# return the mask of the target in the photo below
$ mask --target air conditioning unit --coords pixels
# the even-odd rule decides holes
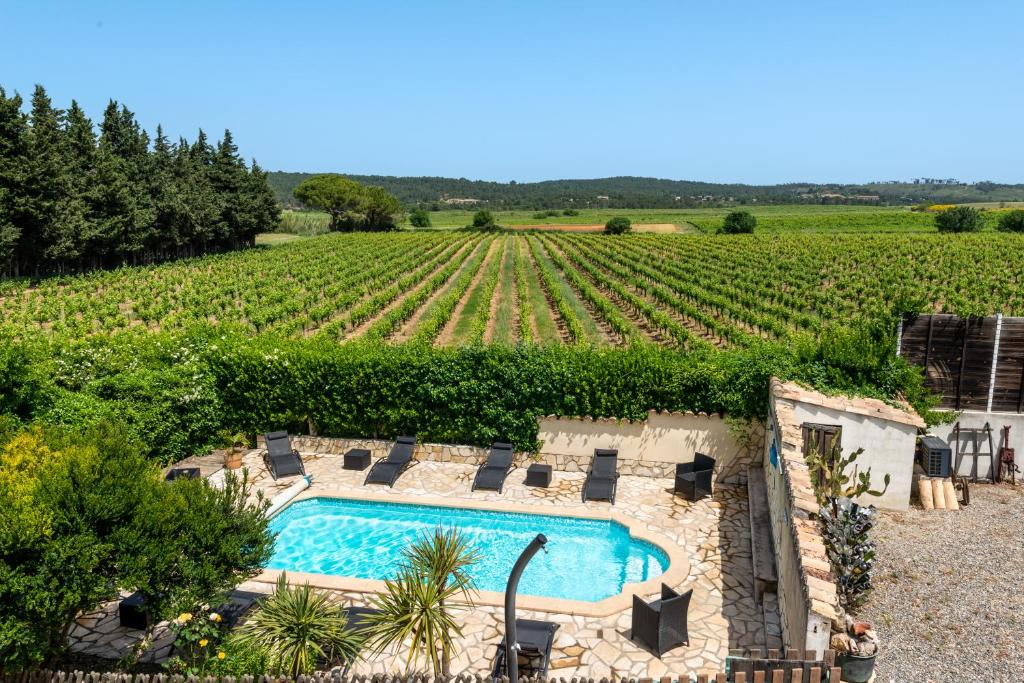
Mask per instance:
[[[951,464],[951,448],[941,438],[931,435],[926,435],[919,439],[917,450],[917,460],[924,470],[926,475],[930,477],[946,478],[950,476]]]

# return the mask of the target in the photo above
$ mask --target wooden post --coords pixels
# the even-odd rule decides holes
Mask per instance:
[[[1024,412],[1024,358],[1022,358],[1021,378],[1019,384],[1018,393],[1017,412],[1020,413]]]
[[[927,371],[933,334],[934,315],[929,315],[928,331],[927,335],[924,358],[924,365],[926,377],[927,377]]]
[[[942,480],[938,478],[933,478],[931,481],[933,501],[935,509],[944,510],[946,509],[944,488]]]
[[[970,329],[971,318],[969,317],[964,320],[965,323],[963,343],[958,374],[958,382],[955,407],[958,411],[961,407],[964,377],[964,373],[967,355],[968,340]]]
[[[944,496],[947,510],[959,511],[959,506],[952,480],[948,478],[943,480]]]
[[[930,510],[934,509],[934,505],[931,482],[929,478],[923,476],[918,479],[918,491],[922,506],[926,510]]]

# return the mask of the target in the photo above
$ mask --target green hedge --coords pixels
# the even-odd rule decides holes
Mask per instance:
[[[484,346],[453,348],[355,343],[342,345],[298,340],[264,339],[226,342],[207,355],[229,422],[254,433],[270,427],[304,428],[309,419],[321,435],[391,437],[409,432],[430,441],[486,445],[496,440],[509,440],[521,448],[535,448],[538,415],[588,415],[643,419],[649,409],[687,410],[755,417],[765,414],[768,377],[780,368],[780,357],[765,351],[728,354],[685,355],[651,347],[600,349],[586,347]]]
[[[112,418],[125,423],[161,460],[177,460],[221,444],[223,431],[257,433],[280,428],[303,433],[310,421],[321,436],[386,437],[415,432],[421,440],[479,445],[508,439],[524,450],[536,447],[537,417],[545,414],[642,419],[650,409],[728,414],[741,418],[761,418],[766,414],[769,377],[796,379],[828,391],[885,397],[905,396],[920,409],[927,408],[929,398],[921,386],[921,372],[895,357],[887,335],[868,328],[838,328],[788,346],[764,342],[745,349],[685,353],[644,344],[624,349],[581,346],[481,346],[438,348],[415,344],[349,343],[250,335],[221,328],[198,327],[187,334],[132,332],[84,340],[36,341],[0,337],[0,412],[27,420],[81,427]]]

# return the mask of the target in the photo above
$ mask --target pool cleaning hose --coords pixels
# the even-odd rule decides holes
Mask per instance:
[[[271,499],[271,503],[265,514],[267,518],[271,517],[283,508],[289,502],[303,491],[311,486],[312,481],[312,477],[307,475],[302,477],[289,487]]]
[[[517,560],[510,573],[505,593],[506,650],[505,657],[507,665],[509,682],[515,683],[519,680],[518,673],[518,653],[520,649],[517,640],[515,610],[515,601],[517,588],[522,572],[536,553],[546,545],[548,539],[542,534],[538,534],[523,551]]]

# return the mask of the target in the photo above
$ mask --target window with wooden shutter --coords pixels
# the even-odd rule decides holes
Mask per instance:
[[[803,452],[805,459],[812,454],[825,455],[825,461],[831,465],[836,457],[841,451],[841,426],[810,423],[805,423],[801,425],[803,440]],[[818,482],[820,469],[810,472],[812,482]]]

